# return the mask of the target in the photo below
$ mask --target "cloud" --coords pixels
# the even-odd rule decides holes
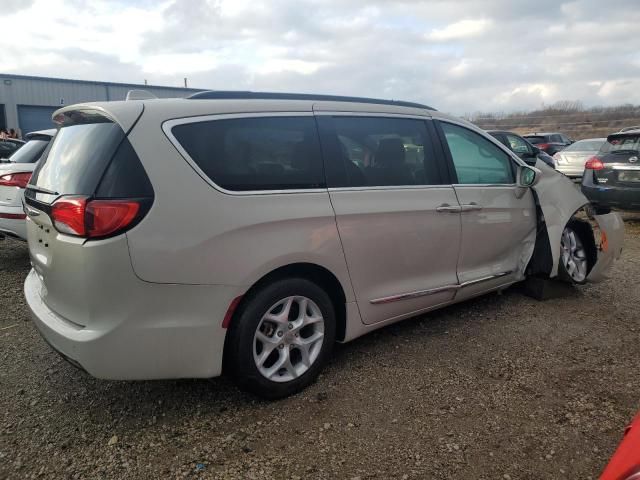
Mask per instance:
[[[468,38],[477,36],[483,33],[491,26],[492,22],[487,19],[480,19],[476,20],[470,19],[462,20],[449,24],[443,28],[435,29],[426,36],[427,39],[437,41],[448,41]]]
[[[505,0],[393,0],[274,0],[268,3],[243,0],[34,0],[30,2],[14,2],[13,8],[3,9],[3,35],[18,47],[3,50],[3,72],[137,83],[146,79],[153,84],[180,85],[186,76],[191,86],[206,89],[244,89],[328,93],[402,99],[427,103],[439,109],[459,114],[483,111],[529,109],[564,99],[581,101],[586,105],[640,102],[640,40],[632,34],[640,23],[636,0],[608,0],[605,13],[599,0],[540,0],[532,2]]]

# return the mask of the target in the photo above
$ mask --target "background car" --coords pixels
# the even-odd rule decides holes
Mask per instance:
[[[6,163],[0,163],[0,236],[9,236],[26,240],[25,216],[22,205],[24,190],[29,181],[38,161],[56,132],[56,129],[33,132],[26,135],[27,143],[13,154]]]
[[[6,161],[11,155],[25,144],[25,142],[21,140],[15,139],[5,139],[0,141],[0,162]]]
[[[553,157],[557,165],[557,170],[572,178],[578,178],[582,177],[584,170],[584,166],[587,160],[596,155],[602,146],[606,142],[606,138],[593,138],[580,140],[570,145],[561,151],[556,153]]]
[[[535,165],[537,159],[541,160],[553,168],[555,168],[554,159],[544,151],[533,145],[524,138],[512,132],[506,131],[499,131],[493,130],[487,132],[498,140],[525,161],[530,164]]]
[[[562,150],[573,143],[573,141],[561,133],[555,132],[549,133],[533,133],[522,136],[531,143],[548,154],[553,156],[557,152]]]
[[[586,162],[582,183],[582,191],[593,204],[601,209],[616,208],[627,210],[640,210],[640,129],[631,131],[620,132],[609,135],[597,155]]]

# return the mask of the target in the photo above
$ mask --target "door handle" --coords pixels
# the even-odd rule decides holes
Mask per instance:
[[[462,207],[460,206],[452,206],[446,203],[445,203],[437,207],[436,206],[436,211],[442,213],[458,213],[462,211]]]
[[[471,204],[465,204],[461,205],[461,212],[479,211],[483,209],[483,207],[474,202],[469,203]]]

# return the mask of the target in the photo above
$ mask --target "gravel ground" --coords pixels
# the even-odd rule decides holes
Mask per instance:
[[[626,217],[627,236],[623,259],[617,263],[608,282],[576,288],[567,298],[538,302],[525,296],[515,288],[394,325],[336,349],[333,360],[315,385],[295,397],[269,404],[237,391],[228,380],[198,381],[115,382],[95,380],[68,365],[49,349],[28,319],[21,288],[29,263],[26,245],[10,240],[0,245],[0,478],[330,478],[365,479],[464,478],[485,479],[596,478],[619,442],[623,428],[639,407],[640,376],[638,332],[640,328],[640,219],[640,215]]]

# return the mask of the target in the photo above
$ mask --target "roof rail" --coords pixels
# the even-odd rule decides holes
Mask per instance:
[[[145,90],[134,89],[128,91],[125,99],[126,101],[135,100],[142,100],[157,99],[157,96],[150,92]]]
[[[186,99],[252,99],[275,100],[296,100],[327,101],[361,103],[400,106],[432,110],[436,110],[426,105],[412,102],[393,100],[374,99],[374,98],[327,95],[268,92],[237,91],[203,91],[191,95]]]

